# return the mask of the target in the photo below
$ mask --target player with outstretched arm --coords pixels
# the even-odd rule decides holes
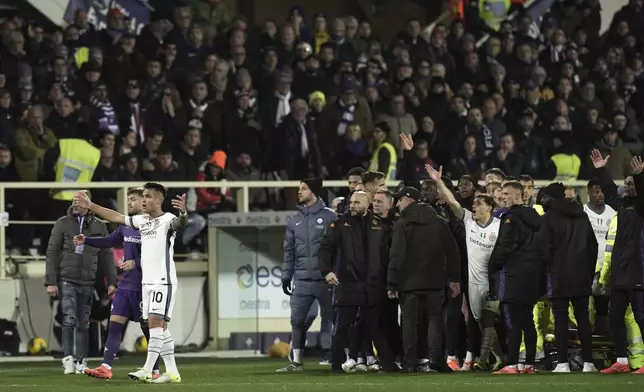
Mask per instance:
[[[119,350],[123,334],[128,320],[139,322],[146,339],[150,339],[148,326],[142,318],[142,305],[141,282],[142,277],[141,262],[141,237],[138,229],[124,226],[120,226],[109,235],[104,237],[87,237],[81,233],[73,238],[75,246],[86,245],[98,248],[111,248],[123,244],[124,260],[117,266],[123,273],[120,278],[118,288],[113,300],[107,338],[104,351],[104,359],[100,366],[93,369],[88,368],[84,369],[84,373],[89,376],[101,379],[112,379],[112,364]],[[143,188],[131,188],[127,194],[127,206],[129,215],[138,215],[142,213]],[[153,378],[158,378],[158,359],[153,370]]]
[[[99,206],[92,202],[84,192],[78,192],[74,198],[74,203],[93,212],[108,221],[139,229],[141,237],[142,299],[142,318],[148,320],[150,335],[147,358],[144,367],[127,375],[132,379],[148,383],[180,383],[181,379],[176,364],[174,354],[174,341],[167,327],[172,315],[178,284],[174,260],[174,243],[177,231],[185,227],[187,220],[185,194],[172,200],[172,206],[181,213],[178,217],[161,209],[166,195],[166,190],[161,184],[149,182],[144,185],[142,205],[143,215],[125,216],[115,211]],[[160,355],[167,371],[155,380],[152,375],[153,368]]]

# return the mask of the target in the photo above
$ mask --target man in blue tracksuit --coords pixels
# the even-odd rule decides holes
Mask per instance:
[[[298,193],[298,214],[288,222],[283,245],[284,253],[284,261],[282,267],[282,283],[284,292],[291,297],[292,354],[291,363],[284,368],[278,370],[278,372],[297,372],[303,370],[303,349],[306,331],[310,325],[310,317],[307,317],[315,300],[318,301],[321,314],[321,344],[327,356],[330,352],[333,321],[332,296],[331,288],[326,282],[320,271],[318,261],[318,250],[321,242],[331,223],[337,219],[335,212],[331,209],[326,207],[325,203],[318,197],[322,190],[322,178],[314,178],[301,181]]]

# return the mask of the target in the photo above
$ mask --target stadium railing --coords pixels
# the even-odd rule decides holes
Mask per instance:
[[[7,190],[28,189],[50,189],[54,190],[85,189],[115,189],[117,193],[117,205],[120,212],[126,212],[126,195],[129,188],[141,186],[139,182],[120,182],[66,183],[44,182],[20,183],[0,183],[0,214],[6,214],[5,197]],[[263,181],[241,182],[224,181],[220,182],[205,182],[189,181],[187,182],[166,182],[162,184],[169,188],[215,188],[224,187],[236,189],[237,211],[243,213],[249,212],[249,190],[255,188],[298,188],[300,181]],[[8,225],[18,225],[22,224],[33,225],[53,225],[54,221],[16,220],[12,220],[9,215],[8,220],[0,224],[0,279],[7,277],[5,266],[7,257],[6,248],[6,229]],[[196,273],[207,272],[207,263],[201,262],[188,262],[181,263],[181,269],[188,273]],[[25,263],[27,276],[44,276],[44,262]],[[324,182],[325,188],[341,188],[346,187],[346,181],[337,180]],[[585,181],[569,181],[564,184],[577,188],[583,188],[587,185]],[[535,188],[547,185],[551,181],[535,181]],[[393,188],[399,186],[400,181],[390,181],[387,185]]]

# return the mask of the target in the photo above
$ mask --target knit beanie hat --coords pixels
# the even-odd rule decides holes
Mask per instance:
[[[321,177],[317,177],[315,178],[311,178],[303,180],[302,183],[305,183],[316,197],[319,197],[321,194],[323,185],[323,181]]]
[[[544,194],[556,200],[565,200],[565,188],[563,184],[559,182],[555,183],[552,183],[541,189],[540,190],[538,196],[539,200]]]

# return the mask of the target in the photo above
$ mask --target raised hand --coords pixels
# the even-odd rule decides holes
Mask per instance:
[[[80,191],[75,194],[73,201],[75,205],[81,208],[88,209],[89,209],[91,205],[91,201],[89,197],[85,191]]]
[[[435,181],[440,181],[442,177],[443,166],[439,166],[439,170],[438,171],[433,168],[430,164],[426,164],[425,167],[426,170],[431,179]]]
[[[644,164],[641,157],[637,156],[634,156],[631,161],[632,174],[634,175],[638,175],[644,171]]]
[[[411,134],[406,134],[402,133],[398,136],[400,136],[402,144],[404,150],[409,151],[413,150],[414,144]]]
[[[590,154],[591,159],[594,167],[597,169],[604,167],[605,167],[610,157],[610,155],[608,155],[604,158],[601,153],[598,149],[593,149]]]
[[[186,208],[186,194],[181,195],[177,197],[171,201],[172,206],[181,213],[185,213],[187,211]]]

